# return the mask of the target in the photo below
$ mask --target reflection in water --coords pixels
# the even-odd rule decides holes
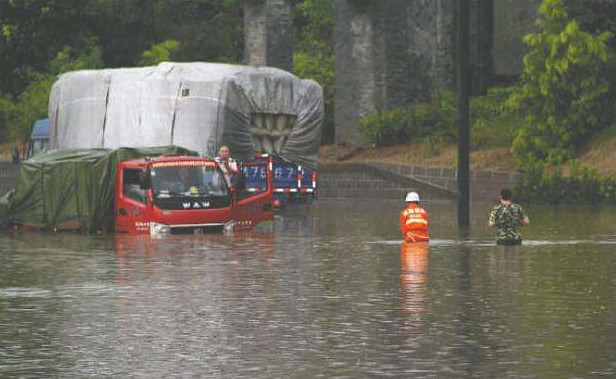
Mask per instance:
[[[406,334],[405,343],[405,350],[414,351],[421,349],[421,341],[425,336],[421,329],[424,324],[424,317],[427,288],[429,242],[421,242],[413,243],[403,242],[400,246],[400,277],[402,292],[402,324]]]
[[[426,285],[427,279],[429,242],[410,243],[404,242],[400,246],[400,277],[402,286],[403,298],[403,310],[409,314],[411,320],[420,321],[420,315],[424,310],[424,304],[426,293]]]

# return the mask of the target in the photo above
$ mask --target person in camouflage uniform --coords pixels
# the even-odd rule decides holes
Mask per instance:
[[[490,227],[498,228],[496,244],[501,245],[520,245],[522,242],[522,236],[520,232],[521,227],[529,224],[529,220],[524,210],[521,205],[512,202],[512,191],[508,189],[503,189],[500,194],[500,203],[492,208],[490,214],[488,223]]]

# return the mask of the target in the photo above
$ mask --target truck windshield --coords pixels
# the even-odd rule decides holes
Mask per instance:
[[[215,167],[209,166],[176,166],[172,167],[158,167],[151,170],[152,187],[155,197],[184,196],[229,196],[229,190],[223,176],[222,172]]]

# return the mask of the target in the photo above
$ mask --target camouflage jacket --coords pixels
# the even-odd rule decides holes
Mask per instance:
[[[493,207],[489,217],[489,223],[495,225],[498,231],[497,241],[506,242],[521,242],[522,236],[520,232],[520,228],[523,224],[523,220],[527,217],[523,209],[519,204],[511,203],[507,204],[499,204]]]

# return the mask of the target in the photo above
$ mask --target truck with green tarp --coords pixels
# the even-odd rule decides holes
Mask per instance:
[[[250,227],[273,217],[271,206],[272,192],[271,170],[267,173],[269,180],[257,191],[245,191],[242,169],[239,174],[236,187],[230,189],[217,162],[213,159],[201,157],[195,152],[175,146],[153,148],[87,149],[57,150],[39,154],[22,163],[16,188],[3,197],[0,203],[2,224],[41,230],[76,230],[88,232],[113,231],[132,233],[200,233],[210,231],[219,231]],[[251,163],[268,166],[268,162]]]

